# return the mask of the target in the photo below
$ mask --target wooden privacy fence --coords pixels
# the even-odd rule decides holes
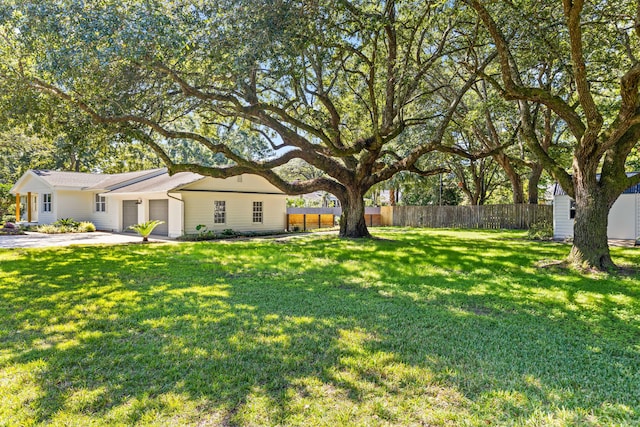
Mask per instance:
[[[287,229],[291,231],[296,230],[301,230],[305,231],[314,229],[335,227],[337,225],[336,221],[336,217],[341,215],[341,208],[287,208]],[[365,219],[367,226],[380,226],[381,222],[380,207],[367,207],[365,210]]]
[[[394,206],[391,211],[392,220],[388,223],[397,226],[444,228],[468,228],[491,229],[529,229],[533,223],[544,221],[552,224],[553,218],[553,205],[535,205],[521,204],[519,205],[494,205],[472,206]]]

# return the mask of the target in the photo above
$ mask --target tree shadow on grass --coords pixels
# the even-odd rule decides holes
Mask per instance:
[[[512,242],[469,242],[446,234],[430,238],[417,232],[396,241],[344,241],[322,238],[278,244],[245,242],[154,248],[91,248],[28,252],[18,260],[1,266],[6,277],[20,277],[21,282],[2,280],[3,312],[18,308],[13,317],[2,316],[2,333],[3,368],[44,361],[34,381],[39,389],[37,398],[24,403],[34,410],[33,422],[59,421],[62,413],[92,417],[106,424],[116,420],[132,423],[302,424],[313,416],[328,423],[397,424],[468,422],[472,425],[541,418],[546,413],[578,422],[583,415],[637,419],[640,391],[639,364],[638,286],[612,279],[596,280],[571,272],[530,275],[530,267],[538,255],[528,245],[514,248]]]

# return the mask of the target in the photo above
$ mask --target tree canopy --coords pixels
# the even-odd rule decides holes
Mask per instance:
[[[525,2],[517,5],[511,2],[494,3],[477,0],[466,0],[467,4],[476,12],[486,31],[489,41],[498,51],[498,76],[484,75],[507,99],[519,102],[523,138],[545,168],[549,170],[576,203],[574,242],[571,258],[574,262],[601,269],[613,267],[607,240],[608,213],[614,202],[625,189],[640,182],[640,174],[627,175],[627,160],[640,139],[640,63],[636,56],[640,41],[640,7],[636,1],[603,2],[587,2],[580,0]],[[532,124],[531,115],[535,105],[544,105],[565,123],[572,140],[573,157],[571,172],[546,150]]]
[[[412,2],[258,1],[184,2],[178,1],[84,2],[63,0],[54,2],[8,2],[3,8],[5,42],[1,75],[65,103],[110,131],[141,140],[152,147],[172,172],[189,170],[220,178],[245,173],[259,174],[291,195],[320,190],[336,194],[346,211],[340,233],[348,237],[369,235],[364,222],[362,197],[370,187],[405,170],[427,175],[443,171],[441,167],[429,165],[425,170],[418,169],[425,156],[437,150],[469,157],[478,155],[443,142],[444,131],[456,107],[491,58],[466,57],[465,48],[475,37],[473,30],[466,32],[463,18],[449,2]],[[225,158],[224,167],[176,157],[172,146],[194,142]],[[323,176],[289,182],[273,171],[296,158],[323,172]],[[472,61],[473,71],[457,64]]]
[[[640,109],[638,100],[640,11],[637,1],[610,2],[574,0],[512,1],[312,0],[222,0],[217,2],[170,0],[93,1],[65,0],[49,1],[5,0],[0,7],[0,83],[12,101],[1,100],[5,122],[24,113],[37,116],[44,129],[55,122],[43,120],[48,111],[99,134],[147,144],[173,173],[188,170],[220,178],[246,173],[259,174],[290,195],[322,190],[338,196],[344,209],[341,236],[369,236],[364,219],[363,195],[375,185],[407,172],[428,176],[445,172],[460,164],[494,168],[497,164],[512,187],[516,204],[524,201],[523,176],[528,175],[530,200],[537,200],[537,183],[544,167],[578,204],[572,260],[599,268],[612,267],[606,236],[608,210],[623,190],[640,179],[626,174],[640,135]],[[300,164],[314,173],[294,179],[287,165]],[[64,124],[58,131],[75,147],[81,144]],[[561,147],[570,144],[571,168]],[[461,182],[474,173],[469,167],[460,174]]]

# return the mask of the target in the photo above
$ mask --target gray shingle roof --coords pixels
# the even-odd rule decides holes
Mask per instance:
[[[32,172],[53,187],[67,187],[85,190],[110,190],[126,184],[130,182],[134,182],[141,179],[148,175],[153,176],[167,171],[163,168],[148,170],[114,174],[101,174],[61,171],[41,170],[32,170]]]
[[[146,176],[154,176],[166,171],[166,168],[159,168],[157,169],[147,170],[124,173],[105,175],[105,178],[97,184],[84,189],[91,190],[111,190],[116,189],[124,185],[138,181],[142,179]]]
[[[139,193],[156,192],[166,192],[177,188],[200,180],[204,178],[203,176],[195,173],[187,172],[183,172],[177,173],[172,176],[165,172],[165,173],[158,175],[148,179],[124,186],[109,192],[108,194]]]
[[[83,188],[95,185],[109,176],[105,174],[96,174],[73,172],[42,170],[32,170],[33,173],[41,178],[53,187],[68,187]]]

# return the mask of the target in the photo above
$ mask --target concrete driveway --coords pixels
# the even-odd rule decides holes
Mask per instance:
[[[60,246],[66,246],[80,244],[124,244],[141,242],[142,238],[136,234],[120,233],[95,232],[83,233],[48,234],[32,232],[27,232],[27,235],[0,235],[0,248],[34,248]],[[157,242],[176,242],[174,240],[158,236],[150,236],[149,240]]]

